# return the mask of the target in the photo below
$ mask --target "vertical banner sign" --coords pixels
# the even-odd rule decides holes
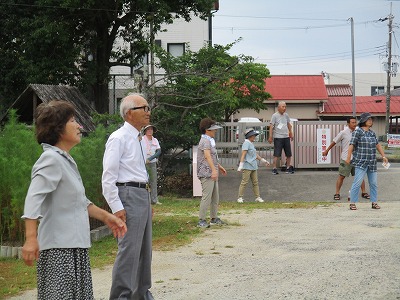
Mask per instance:
[[[317,164],[330,164],[331,162],[331,153],[329,152],[327,156],[322,156],[322,152],[326,150],[328,147],[330,143],[331,139],[331,129],[329,128],[322,128],[318,129],[317,130]]]
[[[198,146],[193,146],[192,154],[193,158],[192,167],[193,185],[193,196],[202,196],[202,190],[201,183],[197,176],[197,156]]]

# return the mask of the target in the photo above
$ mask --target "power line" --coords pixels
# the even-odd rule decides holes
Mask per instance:
[[[262,63],[266,63],[269,66],[293,65],[312,64],[347,60],[351,59],[351,52],[341,52],[339,53],[321,55],[297,57],[283,58],[270,58],[266,59],[260,58],[255,58],[255,61],[258,61]],[[382,52],[385,46],[380,46],[378,47],[361,50],[357,52],[356,57],[359,58],[374,56],[379,56]]]
[[[305,59],[312,58],[318,58],[342,55],[350,55],[350,52],[346,51],[347,52],[342,52],[326,54],[318,55],[306,56],[292,57],[289,59],[300,59],[307,58]],[[361,54],[362,53],[368,52],[372,51],[383,50],[386,48],[386,45],[380,45],[382,46],[377,46],[372,48],[368,48],[357,50],[356,52]],[[265,59],[266,60],[274,60],[287,59],[283,57],[284,58]]]
[[[345,22],[345,24],[337,24],[315,25],[305,25],[301,26],[283,27],[266,27],[262,28],[258,27],[257,28],[251,27],[246,27],[224,26],[214,26],[213,29],[218,30],[241,31],[266,31],[277,30],[281,31],[292,30],[304,30],[321,29],[332,28],[345,27],[349,24],[348,20],[337,20],[335,21]],[[359,25],[378,24],[379,20],[369,20],[371,21],[357,22],[356,21],[355,25]],[[293,18],[289,18],[295,20],[330,20],[328,19],[311,19]],[[284,20],[288,18],[273,17],[266,17],[264,18],[276,19],[280,19]]]
[[[347,21],[347,19],[338,19],[318,18],[309,18],[289,17],[283,17],[263,16],[253,16],[229,15],[217,14],[213,17],[217,17],[240,18],[260,19],[270,19],[289,20],[296,20],[315,21],[336,21],[340,22]]]
[[[228,27],[230,26],[224,27],[213,27],[213,29],[219,30],[240,31],[276,31],[297,30],[302,30],[319,29],[332,28],[345,27],[349,25],[347,24],[342,24],[340,25],[329,25],[311,26],[291,27],[281,27],[261,28],[256,28],[236,27]]]

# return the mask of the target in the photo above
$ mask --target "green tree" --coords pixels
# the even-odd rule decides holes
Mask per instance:
[[[156,123],[161,130],[158,135],[162,141],[162,146],[165,151],[178,148],[183,151],[189,149],[199,141],[199,123],[201,119],[207,116],[219,121],[229,121],[232,114],[241,109],[247,108],[258,111],[264,108],[263,102],[272,96],[265,91],[265,80],[269,75],[269,71],[264,64],[253,63],[253,58],[245,55],[233,56],[227,53],[235,43],[224,46],[218,45],[204,47],[197,52],[188,51],[180,57],[174,57],[160,48],[157,49],[157,56],[160,60],[160,65],[166,72],[165,85],[160,88],[153,87],[149,94],[153,93],[155,108],[152,115],[152,122]]]
[[[54,7],[44,1],[36,1],[28,0],[21,3],[17,1],[1,1],[0,6],[0,49],[0,68],[3,74],[0,78],[0,92],[3,96],[3,109],[11,103],[26,87],[28,83],[63,84],[76,84],[78,80],[77,60],[81,52],[80,45],[84,39],[80,35],[80,31],[70,13],[61,7]]]
[[[0,68],[5,76],[0,76],[0,95],[10,102],[9,97],[13,99],[21,92],[27,83],[56,83],[79,84],[87,93],[89,99],[93,101],[98,112],[103,113],[108,111],[108,93],[109,73],[110,67],[119,65],[134,67],[149,50],[151,38],[149,33],[150,23],[155,34],[164,23],[172,23],[175,18],[183,18],[188,21],[194,15],[206,18],[210,13],[214,0],[103,0],[26,0],[22,1],[10,0],[2,0],[0,6]],[[125,42],[119,45],[117,41]]]

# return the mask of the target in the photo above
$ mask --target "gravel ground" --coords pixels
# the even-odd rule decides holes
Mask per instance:
[[[400,201],[380,202],[382,210],[372,210],[369,203],[359,203],[357,211],[349,211],[347,203],[336,203],[328,207],[321,206],[313,209],[298,209],[260,210],[249,213],[237,211],[220,216],[232,225],[206,229],[204,235],[185,247],[166,252],[154,251],[153,258],[153,283],[152,292],[156,300],[224,299],[228,300],[241,299],[383,299],[388,300],[400,298]],[[101,270],[97,269],[93,270],[93,282],[96,299],[107,299],[111,282],[111,266]],[[13,299],[34,299],[36,291],[30,291]]]

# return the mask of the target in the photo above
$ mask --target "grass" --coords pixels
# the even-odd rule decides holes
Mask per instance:
[[[385,155],[389,160],[389,162],[400,162],[400,148],[390,148],[384,147]],[[379,153],[377,156],[378,157],[380,157]]]
[[[196,227],[198,220],[199,200],[187,199],[178,199],[173,197],[159,198],[163,205],[154,206],[153,229],[153,250],[169,251],[190,243],[197,237],[203,234],[204,230]],[[36,268],[27,266],[20,260],[2,258],[0,261],[0,300],[5,298],[36,287]],[[235,202],[221,202],[218,210],[224,214],[235,214],[250,213],[254,210],[259,209],[304,208],[311,208],[321,205],[331,205],[331,203],[307,202],[285,203],[265,202],[267,203],[248,203],[238,204]],[[101,268],[113,264],[117,251],[117,245],[114,237],[107,237],[99,241],[94,242],[90,250],[91,268]],[[203,253],[195,253],[199,256]],[[240,224],[229,224],[235,226]],[[212,227],[215,229],[219,227]]]

